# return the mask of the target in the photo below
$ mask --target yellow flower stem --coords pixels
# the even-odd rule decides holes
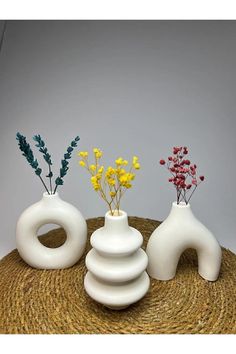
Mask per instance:
[[[117,188],[115,188],[116,194],[115,196],[116,200],[116,208],[118,212],[118,216],[119,215],[120,205],[120,196],[117,195],[120,193],[121,185],[119,179],[120,178],[117,178],[117,182],[118,182]]]
[[[100,191],[99,189],[100,195],[105,202],[107,203],[112,214],[113,215],[111,206],[107,199],[105,194],[103,190],[101,189]],[[94,173],[90,170],[89,165],[87,158],[84,158],[84,160],[86,164],[85,168],[87,169],[91,176],[94,176]],[[96,170],[97,172],[97,167]]]
[[[117,196],[118,190],[118,186],[116,189],[116,185],[112,186],[106,181],[105,180],[105,184],[108,185],[109,191],[109,192],[113,192],[113,190],[115,194],[114,197],[111,197],[110,206],[114,205],[114,210],[118,210],[119,211],[118,197]],[[114,214],[113,212],[112,215]]]
[[[122,193],[122,188],[120,185],[119,191],[118,204],[118,214],[120,209],[120,204]]]
[[[116,197],[117,204],[116,209],[118,210],[118,214],[119,216],[120,205],[121,199],[127,190],[128,189],[123,190],[125,189],[122,190],[122,185],[121,187],[120,182],[118,182],[117,195],[116,193],[117,199]],[[132,164],[129,170],[129,173],[132,173],[133,169],[133,165]],[[118,195],[119,193],[119,197]]]
[[[94,154],[95,158],[96,174],[98,173],[98,164],[96,154]]]
[[[109,191],[109,192],[113,192],[112,188],[113,189],[114,188],[115,190],[115,187],[110,185],[108,182],[106,185],[105,183],[105,186],[108,185]],[[113,197],[111,196],[112,201],[110,202],[112,203],[114,198],[115,198],[115,196]]]
[[[116,193],[114,197],[115,201],[114,204],[115,208],[118,212],[118,216],[119,214],[119,206],[118,199],[118,195],[119,185],[117,188],[114,186],[115,193]]]
[[[93,176],[92,172],[90,170],[88,160],[86,156],[84,159],[85,164],[86,164],[85,168],[89,171],[89,173]]]
[[[104,189],[100,189],[99,191],[100,195],[104,201],[108,204],[111,214],[113,215],[113,212],[111,207],[111,203],[108,202],[110,201],[108,201],[106,196],[103,190]]]
[[[103,180],[103,189],[106,195],[106,191],[107,185],[105,177]]]
[[[106,195],[106,191],[104,187],[105,186],[107,185],[104,182],[106,181],[103,182],[104,184],[102,187],[100,183],[101,189],[99,190],[100,194],[100,195],[104,201],[108,204],[111,214],[112,216],[113,214],[112,208],[111,206],[112,204],[113,198],[111,202],[109,202]],[[109,187],[110,189],[110,186]]]

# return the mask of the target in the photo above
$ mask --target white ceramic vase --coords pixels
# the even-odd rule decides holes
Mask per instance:
[[[91,298],[111,309],[118,310],[125,308],[141,299],[147,293],[150,283],[149,277],[145,271],[148,261],[146,253],[140,248],[143,242],[143,237],[139,231],[129,226],[127,215],[124,211],[120,211],[120,216],[112,216],[110,212],[106,212],[104,227],[98,229],[92,234],[90,242],[93,248],[89,252],[86,257],[86,264],[88,271],[85,277],[84,283],[86,291]]]
[[[153,278],[160,280],[168,280],[174,278],[179,259],[181,255],[186,249],[191,248],[195,249],[197,251],[198,259],[198,272],[203,278],[210,281],[214,281],[218,278],[221,262],[221,248],[213,235],[201,222],[196,219],[191,210],[191,206],[182,202],[178,204],[174,202],[170,213],[166,220],[153,232],[148,242],[146,251],[148,256],[149,261],[147,270],[149,275]]]
[[[26,263],[35,268],[46,269],[60,269],[67,268],[73,265],[79,260],[83,253],[85,248],[87,236],[87,226],[85,220],[79,211],[75,207],[61,199],[57,193],[53,194],[44,193],[42,199],[25,210],[20,217],[17,223],[16,230],[16,242],[18,251],[20,255]],[[49,248],[41,244],[37,236],[37,232],[41,226],[51,223],[60,225],[65,230],[67,238],[64,244],[57,248]]]

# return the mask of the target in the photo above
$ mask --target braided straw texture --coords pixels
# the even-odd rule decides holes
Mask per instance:
[[[217,282],[207,282],[197,274],[197,258],[194,250],[186,250],[180,260],[176,277],[169,281],[162,281],[152,280],[149,292],[142,300],[123,311],[112,311],[95,302],[86,295],[83,285],[83,281],[86,271],[84,262],[85,256],[73,267],[65,270],[39,270],[31,268],[20,258],[18,252],[14,250],[0,261],[0,333],[43,334],[72,334],[76,333],[93,334],[131,333],[136,334],[183,333],[236,333],[236,255],[223,248],[223,258],[220,276]],[[129,217],[130,225],[140,230],[144,237],[144,248],[152,231],[159,225],[157,221],[135,217]],[[65,241],[65,233],[61,228],[49,232],[41,237],[41,243],[54,248]],[[96,229],[104,224],[104,218],[87,220],[89,235]],[[90,249],[88,241],[86,252]]]

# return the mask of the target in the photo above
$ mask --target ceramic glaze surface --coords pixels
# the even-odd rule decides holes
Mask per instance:
[[[218,278],[221,262],[221,248],[214,236],[201,222],[197,220],[192,212],[189,204],[187,205],[183,203],[178,204],[174,202],[170,213],[166,220],[153,232],[148,242],[146,251],[149,260],[147,270],[149,275],[155,279],[164,280],[172,279],[175,275],[179,259],[182,253],[188,248],[192,248],[196,250],[198,255],[198,272],[203,278],[210,281],[214,281]]]
[[[73,265],[79,260],[83,253],[85,248],[87,236],[87,226],[85,220],[79,211],[72,205],[64,201],[59,197],[58,193],[51,195],[44,193],[41,200],[25,210],[20,217],[17,223],[16,230],[16,242],[19,253],[26,263],[27,263],[33,267],[43,269],[60,269],[69,267]],[[59,224],[66,232],[67,238],[64,244],[57,248],[53,249],[42,245],[38,239],[37,234],[40,227],[49,223]]]
[[[146,253],[140,248],[142,244],[143,240],[142,236],[139,231],[130,227],[129,228],[127,214],[121,210],[121,216],[111,216],[109,211],[105,216],[105,222],[104,226],[93,233],[90,241],[93,248],[89,252],[86,257],[86,265],[88,269],[84,282],[85,288],[89,296],[98,302],[114,310],[120,310],[139,300],[145,295],[149,288],[150,282],[149,278],[145,270],[148,263],[148,259]]]

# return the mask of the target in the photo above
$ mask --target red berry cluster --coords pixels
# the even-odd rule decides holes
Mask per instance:
[[[188,154],[188,147],[173,147],[173,155],[168,157],[168,161],[167,162],[163,159],[160,160],[160,164],[166,166],[172,176],[168,181],[173,184],[176,189],[177,193],[177,205],[183,200],[187,205],[195,190],[200,183],[204,180],[204,176],[197,176],[197,168],[196,164],[192,164],[190,160],[186,158]],[[192,188],[191,195],[188,194]]]

